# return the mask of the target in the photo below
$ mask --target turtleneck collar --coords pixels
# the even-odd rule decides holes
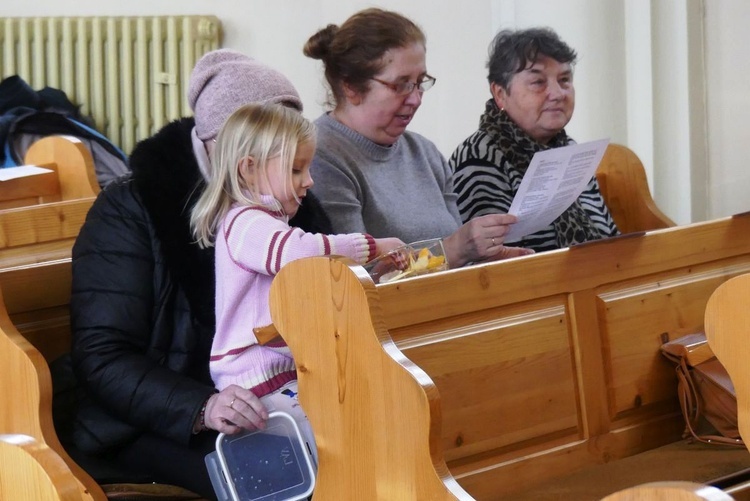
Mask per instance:
[[[402,141],[401,136],[391,146],[385,146],[378,144],[351,128],[345,125],[334,118],[331,112],[323,114],[322,119],[324,123],[349,139],[371,158],[376,161],[385,162],[391,159],[397,152]]]

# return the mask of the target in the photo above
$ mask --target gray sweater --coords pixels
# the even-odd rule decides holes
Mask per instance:
[[[419,134],[406,132],[390,147],[378,145],[355,131],[338,122],[326,113],[315,121],[318,132],[318,146],[310,169],[314,182],[312,191],[320,200],[331,221],[335,233],[366,232],[375,237],[397,237],[408,243],[426,239],[445,237],[457,230],[461,224],[452,183],[451,172],[446,161],[434,144]]]

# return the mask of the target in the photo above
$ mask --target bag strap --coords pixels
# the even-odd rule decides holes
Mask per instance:
[[[707,434],[699,435],[696,431],[697,424],[703,412],[703,406],[698,394],[695,384],[689,372],[689,368],[686,361],[686,357],[681,357],[676,367],[676,371],[678,379],[678,392],[681,409],[683,415],[686,423],[686,429],[685,436],[688,433],[697,441],[708,444],[715,444],[739,447],[745,447],[744,442],[740,439],[733,439],[719,435],[711,434]]]

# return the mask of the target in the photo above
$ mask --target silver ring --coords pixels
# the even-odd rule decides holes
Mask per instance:
[[[229,407],[233,409],[233,405],[236,400],[236,397],[234,397],[231,402],[230,401]]]

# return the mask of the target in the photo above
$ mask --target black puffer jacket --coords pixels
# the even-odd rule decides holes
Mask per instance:
[[[214,330],[214,249],[200,249],[193,241],[189,226],[189,213],[205,185],[192,150],[190,133],[194,123],[192,119],[183,119],[167,125],[153,137],[139,143],[131,155],[132,174],[113,183],[101,192],[89,213],[73,249],[73,285],[71,303],[71,320],[73,331],[72,362],[76,375],[86,394],[76,416],[73,437],[75,445],[84,452],[97,453],[127,443],[147,430],[187,445],[192,435],[192,427],[203,403],[214,390],[208,370],[210,348]],[[315,201],[308,196],[295,222],[308,231],[330,232],[330,224]]]

